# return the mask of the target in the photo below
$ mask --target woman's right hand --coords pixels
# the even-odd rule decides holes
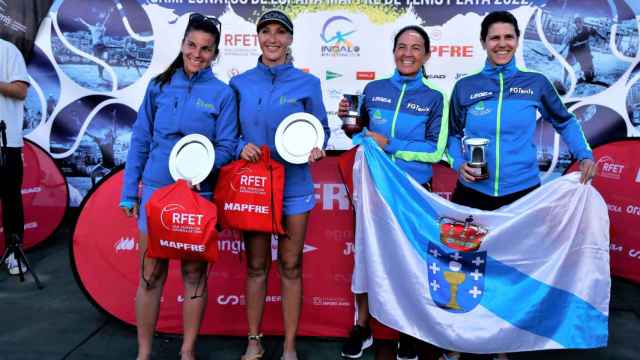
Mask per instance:
[[[339,103],[337,114],[340,118],[347,116],[349,110],[350,104],[348,100],[344,98],[342,98]]]
[[[475,182],[476,178],[473,174],[473,169],[469,166],[467,162],[464,162],[460,167],[459,172],[459,176],[463,179],[468,182]]]
[[[260,160],[262,154],[260,148],[254,144],[250,143],[247,143],[242,150],[240,154],[240,158],[244,160],[252,162],[256,162]]]
[[[135,204],[131,207],[125,206],[120,206],[124,213],[127,217],[131,217],[133,216],[137,218],[138,217],[139,207],[137,204]]]

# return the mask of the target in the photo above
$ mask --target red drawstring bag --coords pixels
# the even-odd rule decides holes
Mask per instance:
[[[277,234],[284,234],[285,232],[282,226],[282,211],[285,173],[284,166],[271,158],[269,148],[263,145],[261,149],[262,155],[260,160],[254,163],[244,160],[237,160],[221,168],[215,189],[214,200],[218,206],[220,225],[224,228],[246,231],[252,231]]]
[[[154,258],[183,259],[200,261],[215,262],[218,256],[216,223],[217,217],[217,208],[215,204],[207,200],[191,189],[186,181],[181,179],[175,183],[159,189],[153,193],[146,205],[147,220],[149,236],[147,256]]]

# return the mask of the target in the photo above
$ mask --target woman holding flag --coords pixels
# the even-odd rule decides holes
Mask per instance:
[[[426,81],[424,66],[430,57],[430,40],[426,32],[421,27],[413,25],[400,29],[394,38],[393,52],[396,69],[391,78],[369,82],[364,90],[364,101],[360,114],[359,125],[367,127],[366,136],[371,137],[398,166],[429,190],[432,173],[431,164],[438,162],[442,159],[446,144],[447,134],[448,103],[445,94]],[[396,345],[394,340],[398,339],[398,333],[373,321],[373,336],[376,340],[376,359],[417,359],[415,339],[403,334],[399,335],[400,345],[396,353]],[[359,358],[365,348],[371,345],[371,330],[369,326],[369,311],[367,293],[356,294],[358,309],[357,321],[343,347],[341,356],[349,358]],[[338,114],[341,118],[347,115],[350,105],[346,99],[342,99],[339,105]]]
[[[517,68],[514,56],[519,44],[520,32],[516,18],[506,10],[489,13],[482,21],[480,39],[488,57],[481,72],[464,77],[456,83],[451,97],[448,150],[452,158],[452,166],[460,175],[451,200],[455,203],[483,210],[493,210],[512,203],[539,187],[540,183],[535,144],[533,139],[538,111],[544,120],[550,122],[568,146],[572,153],[580,162],[581,182],[586,183],[594,176],[596,169],[590,148],[574,115],[568,111],[549,80],[544,75]],[[463,156],[464,138],[483,138],[489,141],[485,152],[489,178],[483,179],[476,175]],[[444,360],[460,358],[460,353],[450,353],[440,358]],[[499,354],[498,359],[505,359],[507,355]]]

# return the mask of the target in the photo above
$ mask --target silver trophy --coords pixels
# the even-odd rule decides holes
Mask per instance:
[[[364,94],[343,94],[343,96],[349,103],[349,107],[348,114],[342,119],[345,126],[359,126],[358,121],[361,115],[361,111],[362,105],[364,101]]]
[[[487,179],[489,177],[486,156],[486,148],[489,143],[489,140],[485,138],[463,138],[463,149],[466,155],[467,164],[472,168],[472,173],[476,179],[481,180]]]

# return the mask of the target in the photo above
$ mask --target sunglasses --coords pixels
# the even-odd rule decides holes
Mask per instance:
[[[219,35],[220,34],[222,33],[221,29],[222,25],[220,21],[215,17],[206,16],[199,13],[192,13],[189,18],[189,25],[196,23],[201,23],[213,25],[217,30]]]

